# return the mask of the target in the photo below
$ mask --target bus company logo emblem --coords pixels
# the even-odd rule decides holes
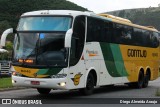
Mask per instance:
[[[32,75],[36,78],[37,77],[37,73],[35,73]]]
[[[141,57],[144,58],[142,57],[146,58],[147,56],[147,51],[145,50],[132,49],[128,49],[128,53],[127,51],[128,57]]]
[[[83,75],[81,74],[77,74],[73,77],[75,78],[71,78],[74,83],[75,86],[79,84],[81,76]]]

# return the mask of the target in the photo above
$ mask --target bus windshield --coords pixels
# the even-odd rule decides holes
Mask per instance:
[[[31,65],[40,66],[65,66],[67,57],[67,51],[64,47],[64,40],[65,34],[64,32],[58,33],[33,33],[23,32],[21,33],[17,33],[17,35],[15,38],[14,49],[14,53],[13,64],[17,63],[19,64],[28,65],[28,63],[31,67]]]
[[[68,16],[50,16],[36,17],[38,16],[34,17],[33,16],[31,17],[22,17],[20,20],[17,30],[20,31],[67,31],[71,26],[72,18]]]
[[[35,66],[48,66],[66,66],[67,55],[68,53],[67,49],[64,48],[64,40],[66,31],[71,28],[72,22],[72,17],[68,16],[29,16],[25,17],[22,17],[19,22],[19,24],[17,28],[17,34],[15,38],[14,45],[14,52],[13,65],[15,64]]]

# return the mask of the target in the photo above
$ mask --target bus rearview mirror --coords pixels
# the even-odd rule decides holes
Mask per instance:
[[[70,48],[71,46],[71,40],[73,32],[73,31],[74,30],[70,29],[66,32],[65,39],[65,45],[64,43],[65,47],[64,45],[65,48]]]
[[[13,28],[8,28],[10,29],[5,30],[2,35],[1,38],[1,42],[0,43],[1,47],[4,47],[6,42],[6,39],[8,35],[15,32]]]

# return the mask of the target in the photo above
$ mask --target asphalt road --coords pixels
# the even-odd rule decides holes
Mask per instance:
[[[99,98],[100,100],[104,98],[160,98],[160,96],[156,96],[156,91],[159,89],[160,92],[160,78],[157,78],[159,79],[150,82],[148,87],[146,88],[139,89],[135,89],[131,88],[126,85],[120,85],[120,84],[113,87],[104,87],[96,88],[94,94],[89,96],[84,96],[80,94],[77,90],[67,91],[56,90],[52,90],[50,94],[48,95],[41,95],[36,91],[38,90],[30,88],[28,89],[15,90],[5,91],[1,91],[0,94],[0,98],[14,98],[31,99],[43,99],[49,101],[50,101],[53,103],[52,101],[55,101],[57,105],[57,103],[63,104],[68,104],[68,101],[70,101],[74,99],[83,99],[84,102],[87,101],[87,100],[93,102],[91,103],[96,103],[96,102]],[[79,101],[75,103],[81,103],[81,100],[79,100]],[[95,99],[91,101],[90,99]]]

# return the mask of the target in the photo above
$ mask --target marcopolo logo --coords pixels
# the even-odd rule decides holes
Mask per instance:
[[[128,52],[127,53],[128,57],[139,57],[146,58],[147,56],[147,51],[145,50],[132,49],[128,49]]]
[[[91,50],[91,51],[87,49],[86,52],[87,53],[88,53],[90,57],[97,56],[98,56],[98,51]]]

